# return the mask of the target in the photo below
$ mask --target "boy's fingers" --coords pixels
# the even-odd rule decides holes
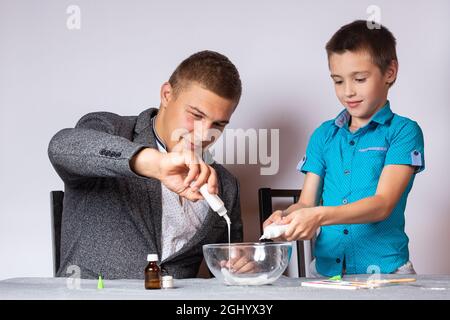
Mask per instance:
[[[277,217],[280,217],[282,212],[281,210],[276,210],[276,211],[272,213],[269,217],[263,224],[263,228],[264,228],[269,225],[273,223],[275,223],[280,219]]]
[[[284,234],[285,238],[289,241],[299,240],[301,235],[301,234],[305,232],[305,230],[304,226],[301,225],[301,222],[294,220],[291,218],[290,220],[292,221]]]
[[[287,215],[282,217],[281,219],[280,217],[280,223],[283,224],[288,224],[292,222],[292,221],[295,217],[294,210],[294,212],[291,213]]]
[[[274,217],[273,222],[274,223],[278,224],[282,224],[284,223],[282,218],[281,215],[278,215]]]
[[[288,239],[292,238],[293,235],[296,230],[296,225],[294,224],[290,224],[290,225],[285,232],[284,235],[285,238]]]

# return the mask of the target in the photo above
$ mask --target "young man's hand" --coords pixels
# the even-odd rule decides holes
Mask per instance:
[[[196,201],[204,198],[198,191],[203,184],[208,183],[208,192],[218,194],[218,181],[216,172],[212,167],[203,162],[194,152],[186,151],[163,153],[151,148],[144,148],[134,156],[130,162],[130,165],[133,171],[142,176],[155,178],[159,180],[170,190],[191,201]]]
[[[213,193],[217,193],[217,176],[215,170],[210,166],[206,164],[192,152],[170,152],[172,153],[163,154],[160,164],[160,180],[167,188],[190,200],[195,201],[203,198],[198,191],[203,184],[208,183],[208,190]]]
[[[230,260],[224,260],[220,261],[220,267],[230,269],[231,273],[245,274],[248,273],[255,273],[259,271],[259,269],[256,263],[253,258],[254,252],[250,251],[252,250],[246,251],[245,249],[241,249],[236,247],[231,248]]]

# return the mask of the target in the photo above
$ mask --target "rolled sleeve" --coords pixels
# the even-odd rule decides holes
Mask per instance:
[[[394,164],[410,165],[415,167],[415,173],[419,173],[425,169],[424,148],[424,140],[422,131],[419,125],[414,121],[408,120],[396,133],[387,152],[385,160],[385,165]]]

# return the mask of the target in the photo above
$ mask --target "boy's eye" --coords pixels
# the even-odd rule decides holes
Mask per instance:
[[[366,78],[359,78],[355,79],[357,82],[361,83],[365,82]]]
[[[337,85],[342,84],[343,81],[339,80],[335,80],[334,83]]]

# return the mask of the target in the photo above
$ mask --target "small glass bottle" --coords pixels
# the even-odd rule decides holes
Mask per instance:
[[[147,258],[148,264],[145,269],[145,289],[160,289],[161,287],[161,271],[157,263],[158,259],[158,255],[156,254],[148,254]]]

